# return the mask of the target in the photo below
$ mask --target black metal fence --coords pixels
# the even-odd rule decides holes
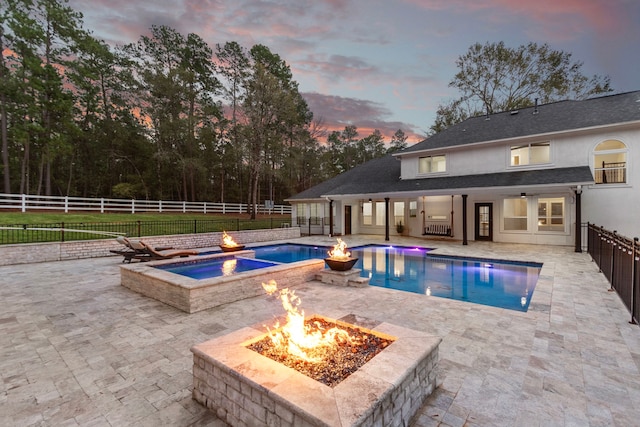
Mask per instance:
[[[7,224],[0,227],[0,244],[31,243],[60,242],[78,240],[101,239],[123,235],[131,237],[139,237],[163,235],[200,233],[265,229],[288,227],[290,224],[289,220],[282,218],[269,218],[256,220],[242,219],[203,220],[147,221],[104,222],[86,223],[71,223],[67,222],[40,224]]]
[[[637,324],[640,317],[640,280],[638,272],[640,253],[640,246],[638,238],[630,239],[619,235],[614,231],[610,231],[592,224],[588,224],[588,252],[608,280],[611,286],[610,290],[615,290],[631,314],[631,323]]]

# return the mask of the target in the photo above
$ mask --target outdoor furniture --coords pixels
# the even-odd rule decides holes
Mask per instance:
[[[120,255],[124,257],[122,263],[126,262],[127,263],[131,262],[132,258],[139,252],[131,246],[131,241],[124,236],[118,236],[116,239],[117,242],[124,246],[124,249],[114,250],[110,250],[110,252],[116,254]]]
[[[142,261],[150,260],[153,256],[149,251],[149,246],[136,239],[130,239],[124,236],[117,236],[116,241],[124,246],[124,249],[116,250],[110,250],[111,253],[117,254],[123,256],[123,263],[130,263],[133,258]],[[150,248],[157,253],[173,249],[173,247],[162,247]],[[158,260],[163,258],[154,258]]]
[[[178,257],[185,257],[194,255],[198,255],[199,251],[188,249],[164,249],[154,248],[140,240],[130,242],[132,247],[137,252],[132,257],[132,259],[137,259],[141,261],[146,261],[168,259]]]

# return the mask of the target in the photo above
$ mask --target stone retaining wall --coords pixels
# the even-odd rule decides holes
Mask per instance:
[[[121,244],[117,243],[115,239],[43,243],[0,245],[0,265],[7,265],[66,260],[101,257],[113,255],[109,250],[120,250],[124,248]],[[207,233],[143,237],[144,241],[152,246],[170,246],[180,249],[214,247],[219,245],[222,233]],[[236,242],[241,244],[292,239],[300,237],[300,227],[295,227],[285,228],[239,231],[229,232]]]

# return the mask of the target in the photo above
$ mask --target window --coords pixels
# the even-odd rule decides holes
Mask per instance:
[[[550,142],[544,142],[542,143],[534,143],[525,145],[511,146],[510,151],[510,166],[520,166],[537,164],[548,163],[550,162]]]
[[[446,172],[446,155],[441,155],[439,156],[434,156],[420,157],[419,159],[418,172],[421,174],[433,173],[442,172]]]
[[[565,231],[564,208],[564,198],[540,198],[538,202],[538,231],[548,231],[563,232]]]
[[[376,202],[375,205],[376,212],[375,213],[376,222],[374,223],[377,225],[385,225],[385,202]]]
[[[409,216],[412,217],[416,217],[417,215],[417,201],[414,200],[409,202]]]
[[[596,184],[613,184],[626,183],[626,166],[627,148],[625,144],[616,140],[607,140],[597,145],[594,154],[594,172]]]
[[[528,222],[527,209],[527,198],[513,198],[504,200],[504,231],[526,231]]]
[[[296,223],[299,225],[304,225],[308,222],[306,221],[307,209],[307,205],[303,203],[298,203],[297,205],[297,209],[296,213],[297,213]]]
[[[372,225],[372,202],[364,202],[362,208],[363,221],[363,225]]]
[[[394,224],[397,225],[400,223],[405,224],[404,217],[405,203],[403,202],[394,202],[393,207],[394,211]]]
[[[310,211],[310,225],[322,225],[322,220],[325,216],[325,203],[309,203]]]

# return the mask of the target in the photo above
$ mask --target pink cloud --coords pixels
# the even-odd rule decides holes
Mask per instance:
[[[321,94],[314,92],[308,92],[302,94],[314,115],[314,119],[322,122],[328,132],[344,130],[347,125],[356,125],[360,138],[370,135],[377,128],[385,138],[385,142],[389,142],[395,132],[400,128],[409,137],[407,142],[412,143],[424,139],[424,135],[417,130],[415,125],[398,121],[388,121],[384,119],[392,114],[388,109],[380,104],[367,100]]]
[[[632,25],[621,11],[618,3],[610,0],[547,0],[525,1],[503,0],[486,0],[470,2],[465,0],[403,0],[407,3],[429,10],[454,10],[462,12],[476,13],[480,11],[490,12],[485,16],[480,16],[479,19],[491,19],[501,15],[515,15],[533,19],[535,25],[548,28],[551,21],[555,26],[554,32],[563,33],[562,25],[566,25],[567,21],[583,21],[583,30],[596,29],[601,35],[617,29],[622,25]]]

